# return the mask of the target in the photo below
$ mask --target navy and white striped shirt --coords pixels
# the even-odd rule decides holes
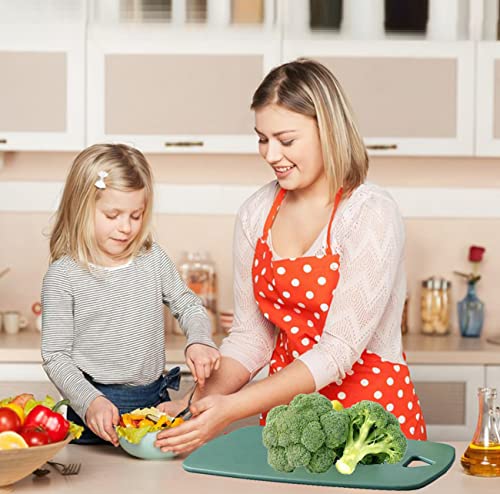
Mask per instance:
[[[142,385],[149,384],[158,378],[165,369],[164,315],[163,304],[167,305],[177,319],[187,338],[187,344],[200,343],[216,348],[211,338],[211,328],[209,319],[200,299],[185,284],[172,261],[156,242],[149,251],[136,257],[126,265],[89,271],[71,258],[63,257],[51,264],[43,280],[42,297],[42,350],[43,367],[51,380],[64,396],[70,400],[72,408],[83,418],[90,403],[102,394],[83,377],[83,371],[99,383]]]

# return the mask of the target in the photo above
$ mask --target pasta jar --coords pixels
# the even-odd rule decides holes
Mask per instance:
[[[450,327],[450,317],[451,305],[450,294],[451,282],[445,279],[433,277],[422,281],[421,304],[421,327],[422,333],[427,334],[444,335],[449,333]]]

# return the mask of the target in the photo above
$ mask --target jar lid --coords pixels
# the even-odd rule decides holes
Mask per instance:
[[[447,280],[443,278],[438,278],[432,277],[422,281],[422,285],[424,288],[436,290],[446,290],[450,288],[451,286],[451,281]]]

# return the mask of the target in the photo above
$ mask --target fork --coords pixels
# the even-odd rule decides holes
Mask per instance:
[[[190,419],[192,415],[189,410],[192,400],[192,399],[197,388],[197,382],[196,382],[190,394],[188,401],[187,407],[179,412],[171,421],[170,423],[173,423],[176,419],[181,418],[185,420],[189,420]]]
[[[59,462],[48,461],[47,464],[50,465],[57,470],[60,474],[64,476],[71,475],[77,475],[79,472],[81,467],[81,463],[72,463],[65,465],[67,464],[57,463]]]

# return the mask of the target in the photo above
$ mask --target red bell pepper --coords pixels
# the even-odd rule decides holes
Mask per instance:
[[[41,427],[46,430],[50,439],[50,442],[57,442],[63,440],[66,436],[68,432],[70,424],[57,410],[60,406],[69,404],[69,400],[61,400],[51,409],[42,405],[35,406],[26,417],[23,427],[25,429]]]

